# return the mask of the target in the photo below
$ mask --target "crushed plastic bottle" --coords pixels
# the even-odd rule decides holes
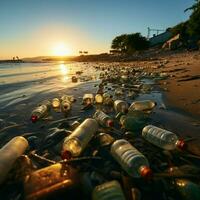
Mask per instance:
[[[14,163],[17,159],[18,158],[23,154],[28,147],[29,146],[28,142],[24,137],[18,136],[12,139],[5,145],[0,149],[0,184],[4,181],[8,173],[12,167]]]
[[[151,100],[146,100],[142,101],[137,101],[133,102],[129,108],[129,112],[136,111],[134,110],[141,111],[151,111],[157,104],[157,103]]]
[[[176,134],[166,130],[152,125],[147,125],[149,126],[145,126],[142,131],[142,135],[146,140],[155,145],[163,149],[168,150],[172,150],[176,148],[180,149],[184,149],[186,146],[185,142],[183,140],[179,140]]]
[[[68,158],[79,156],[85,148],[95,133],[97,132],[98,128],[98,124],[96,120],[94,119],[89,118],[82,122],[80,126],[79,126],[74,130],[70,136],[66,137],[63,144],[62,157],[64,159],[70,159]]]
[[[69,192],[71,188],[75,188],[74,189],[71,193],[70,199],[80,199],[75,195],[77,195],[75,191],[79,189],[78,187],[79,183],[78,183],[80,176],[80,174],[78,174],[78,171],[70,166],[65,166],[60,163],[56,163],[47,167],[34,171],[27,176],[24,181],[24,199],[32,200],[35,199],[48,199],[52,197],[50,196],[56,196],[56,199],[64,199],[63,196],[66,196],[65,192]]]
[[[93,119],[96,119],[101,126],[108,127],[113,127],[114,123],[111,117],[106,114],[102,111],[98,110],[99,111],[96,111],[93,117],[95,118]]]
[[[84,94],[83,99],[83,104],[85,105],[89,105],[93,104],[94,100],[94,98],[93,94]]]
[[[37,121],[47,115],[51,107],[51,102],[47,100],[45,101],[44,101],[36,108],[32,111],[31,120],[33,123],[37,122]]]
[[[127,141],[123,139],[119,139],[121,140],[117,140],[112,144],[111,149],[111,153],[112,155],[115,159],[128,174],[132,177],[138,178],[141,177],[149,177],[151,174],[151,168],[150,170],[148,161],[145,156],[141,153]]]
[[[103,96],[100,94],[96,94],[95,98],[95,102],[98,104],[102,104],[103,102]]]
[[[128,105],[125,101],[121,100],[118,100],[114,101],[114,108],[116,113],[122,112],[120,113],[126,113],[128,110]]]
[[[54,98],[53,100],[52,98],[52,107],[55,108],[59,108],[60,106],[60,100],[58,98]]]
[[[111,181],[100,185],[96,186],[94,190],[93,189],[92,198],[94,200],[124,200],[126,199],[124,195],[121,187],[118,181]]]

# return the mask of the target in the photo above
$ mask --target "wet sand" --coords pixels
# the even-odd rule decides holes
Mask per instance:
[[[101,81],[97,78],[101,70],[96,70],[94,66],[122,66],[135,67],[142,66],[144,71],[166,71],[171,69],[170,67],[171,63],[177,62],[177,58],[173,61],[174,58],[170,59],[169,63],[157,69],[153,68],[161,63],[167,62],[165,58],[156,61],[146,62],[116,63],[75,63],[71,64],[65,63],[35,64],[35,67],[31,64],[21,64],[18,66],[13,66],[9,69],[5,66],[6,71],[11,69],[12,73],[3,72],[2,70],[0,81],[0,135],[0,145],[5,144],[6,141],[17,135],[21,135],[25,133],[34,133],[40,138],[45,137],[48,133],[49,124],[53,121],[59,120],[64,118],[64,115],[59,111],[51,111],[50,116],[46,119],[34,124],[31,123],[30,118],[31,112],[37,104],[44,100],[48,99],[50,100],[55,97],[60,97],[64,94],[74,95],[77,101],[72,105],[72,109],[68,115],[68,117],[78,116],[81,121],[86,118],[92,116],[95,111],[95,106],[93,109],[86,111],[81,110],[82,104],[81,106],[82,98],[84,93],[91,93],[95,94],[97,90],[97,85]],[[154,100],[159,104],[151,116],[151,123],[162,127],[176,133],[184,138],[189,137],[195,137],[199,138],[198,134],[200,130],[199,121],[192,116],[188,116],[188,112],[195,114],[190,110],[184,113],[174,108],[177,107],[181,108],[178,103],[179,98],[175,99],[175,104],[170,103],[168,106],[169,99],[171,94],[174,94],[172,89],[168,92],[164,91],[164,95],[157,82],[151,81],[154,89],[149,93],[145,94],[139,94],[134,100],[126,99],[130,105],[135,100],[140,100],[149,99]],[[83,74],[79,77],[86,78],[86,80],[78,81],[78,83],[71,83],[71,76],[75,75],[75,71],[83,70]],[[161,87],[168,87],[168,85],[163,85],[164,82],[175,82],[176,77],[170,77],[165,80],[160,81]],[[187,96],[192,101],[196,99],[191,96]],[[197,109],[198,103],[192,105]],[[166,102],[165,94],[167,94],[167,100]],[[173,75],[175,72],[168,72]],[[179,83],[184,84],[190,81]],[[197,95],[197,89],[194,95]],[[91,78],[91,80],[87,80],[87,78]]]
[[[132,62],[133,65],[143,66],[147,67],[147,71],[153,72],[166,73],[169,77],[164,80],[158,82],[163,91],[163,93],[166,99],[166,105],[169,107],[179,109],[189,114],[198,118],[200,117],[200,52],[183,52],[185,53],[180,53],[163,56],[158,57],[158,59],[154,61],[150,61]]]

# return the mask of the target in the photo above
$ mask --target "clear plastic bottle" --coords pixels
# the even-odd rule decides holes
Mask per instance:
[[[71,102],[68,100],[66,99],[62,101],[61,104],[61,111],[66,113],[67,112],[71,109]]]
[[[97,137],[100,145],[103,146],[107,146],[112,144],[115,140],[111,135],[104,133],[100,133]]]
[[[93,104],[94,100],[94,95],[92,94],[84,94],[83,99],[83,103],[84,105],[88,105]]]
[[[72,103],[73,101],[74,103],[75,99],[73,95],[63,95],[61,98],[62,101],[67,100]]]
[[[145,156],[141,153],[127,141],[123,139],[119,139],[121,140],[117,140],[112,144],[111,149],[111,153],[114,158],[129,175],[136,178],[143,177],[149,177],[151,174],[151,170],[150,170],[148,161]]]
[[[129,112],[137,110],[138,111],[149,111],[151,110],[157,105],[156,102],[155,102],[151,100],[145,100],[143,101],[137,101],[133,102],[129,108]]]
[[[179,140],[176,134],[166,130],[152,125],[147,125],[149,126],[145,126],[142,131],[142,135],[146,140],[155,145],[163,149],[168,150],[172,150],[176,148],[183,149],[184,149],[186,145],[184,141],[183,140]]]
[[[121,112],[122,113],[126,113],[128,109],[128,105],[125,101],[121,100],[116,100],[114,103],[114,108],[116,112],[117,113]]]
[[[98,110],[99,111],[96,111],[93,117],[97,120],[99,124],[105,127],[111,127],[115,124],[114,123],[111,117],[106,114],[102,111]]]
[[[100,94],[96,94],[95,98],[95,102],[98,104],[102,104],[103,102],[103,96]]]
[[[33,123],[34,123],[40,119],[47,115],[51,107],[51,102],[47,100],[45,101],[44,101],[40,104],[39,105],[39,106],[32,111],[31,120]]]
[[[85,148],[95,133],[97,132],[98,128],[98,124],[96,120],[94,119],[88,118],[83,122],[74,130],[70,136],[66,137],[63,144],[62,157],[64,159],[70,159],[68,158],[79,156]]]
[[[12,139],[5,145],[0,149],[0,184],[5,180],[6,176],[12,167],[12,166],[17,159],[18,158],[23,154],[28,147],[28,142],[24,137],[18,136]]]
[[[107,182],[103,184],[96,186],[94,190],[93,191],[92,196],[92,200],[124,200],[126,199],[124,195],[121,187],[119,183],[119,182],[114,180],[114,181]]]
[[[113,102],[112,95],[108,94],[110,93],[105,92],[104,94],[103,92],[103,104],[106,105],[113,105]]]
[[[59,108],[60,106],[60,100],[58,98],[54,98],[53,100],[52,98],[52,107],[55,108]]]

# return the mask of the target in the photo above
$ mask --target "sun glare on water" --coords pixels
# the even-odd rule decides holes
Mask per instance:
[[[67,56],[71,55],[71,50],[64,44],[58,44],[58,45],[54,47],[53,51],[53,55],[56,56]]]

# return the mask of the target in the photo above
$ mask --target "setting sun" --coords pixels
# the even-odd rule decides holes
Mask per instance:
[[[58,45],[54,47],[53,51],[53,55],[56,56],[66,56],[71,55],[71,50],[66,46],[64,45],[66,44],[58,44]]]

